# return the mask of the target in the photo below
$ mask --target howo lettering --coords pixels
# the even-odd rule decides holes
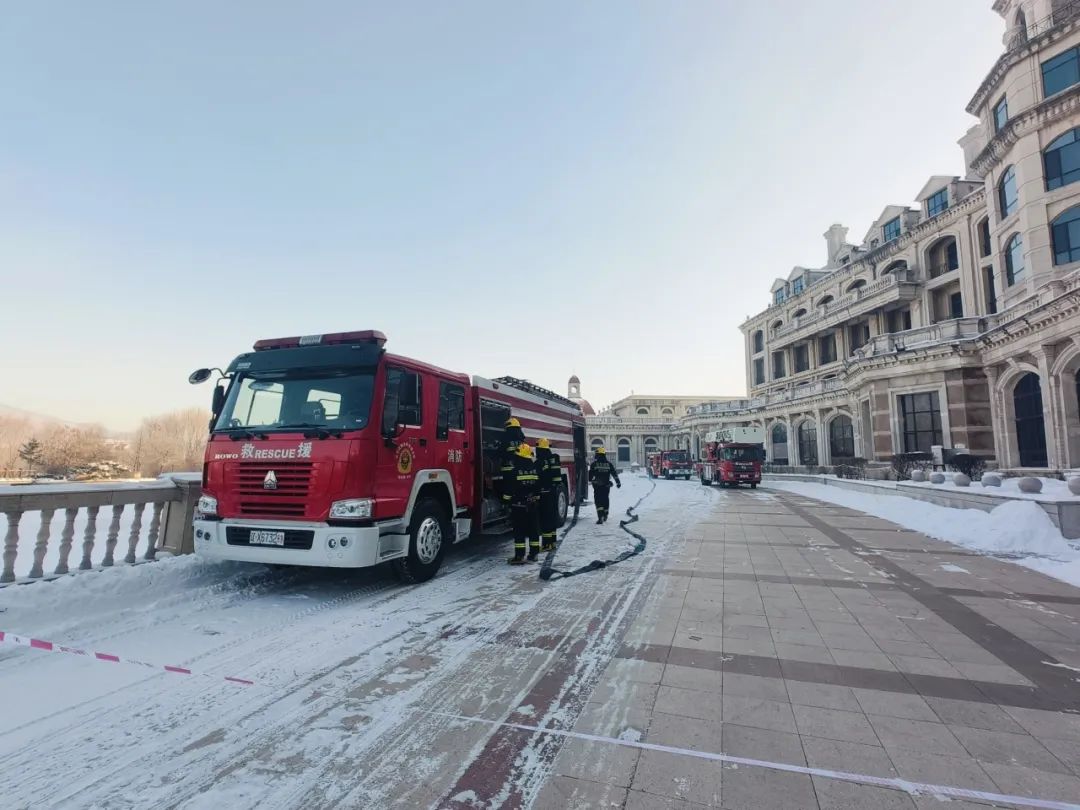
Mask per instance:
[[[202,492],[194,525],[196,553],[210,558],[291,565],[360,568],[390,562],[402,580],[415,583],[435,576],[447,547],[483,530],[502,529],[508,513],[495,493],[506,419],[517,417],[530,443],[546,436],[562,460],[562,485],[557,495],[560,519],[584,496],[585,420],[576,403],[515,378],[484,380],[385,352],[386,336],[375,330],[257,341],[253,351],[233,359],[214,389],[210,433],[203,469]],[[199,369],[188,378],[193,384],[207,381],[215,370]]]

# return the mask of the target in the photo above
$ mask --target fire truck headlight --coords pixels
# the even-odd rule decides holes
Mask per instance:
[[[198,500],[197,510],[200,514],[210,516],[217,516],[218,504],[216,497],[203,494]]]
[[[368,519],[372,517],[374,501],[370,499],[349,499],[332,503],[330,510],[329,517],[336,519]]]

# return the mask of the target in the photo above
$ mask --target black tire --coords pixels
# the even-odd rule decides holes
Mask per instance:
[[[556,493],[557,503],[557,512],[558,516],[557,523],[559,529],[565,525],[569,511],[569,501],[567,491],[565,485],[560,485]]]
[[[756,489],[758,485],[757,483],[751,483],[751,485],[750,485],[752,489]]]
[[[702,486],[710,486],[711,482],[707,480],[704,476],[700,476],[700,482]]]
[[[430,580],[439,570],[446,547],[451,543],[449,520],[443,507],[437,500],[430,498],[423,498],[415,505],[409,531],[409,547],[407,556],[393,561],[392,566],[397,577],[403,583],[414,584]],[[437,541],[437,548],[432,552],[431,545],[433,541]],[[437,539],[431,534],[437,530]]]

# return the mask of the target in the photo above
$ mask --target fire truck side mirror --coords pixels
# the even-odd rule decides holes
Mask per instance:
[[[205,382],[212,376],[212,370],[208,368],[200,368],[190,374],[188,378],[188,382],[193,385]]]

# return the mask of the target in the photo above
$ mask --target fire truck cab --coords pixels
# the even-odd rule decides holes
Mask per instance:
[[[724,428],[707,433],[705,438],[704,455],[699,467],[701,484],[708,486],[715,482],[727,487],[748,484],[755,489],[761,481],[761,470],[764,459],[764,429],[754,427]]]
[[[693,472],[693,465],[688,450],[667,450],[649,454],[647,459],[648,467],[648,477],[653,478],[664,478],[670,480],[676,478],[681,478],[689,480]]]
[[[581,497],[580,474],[586,453],[584,419],[577,404],[513,378],[489,381],[385,352],[386,337],[376,330],[258,341],[228,366],[214,390],[210,434],[203,467],[203,491],[194,525],[196,553],[221,559],[304,566],[364,567],[390,561],[403,581],[418,582],[435,576],[447,547],[485,529],[504,526],[507,512],[496,493],[506,418],[518,416],[530,442],[545,435],[563,461],[563,486],[558,495],[561,517]],[[214,372],[202,368],[189,378],[194,384],[209,379]]]

